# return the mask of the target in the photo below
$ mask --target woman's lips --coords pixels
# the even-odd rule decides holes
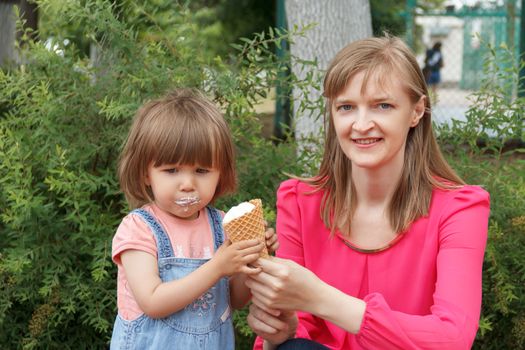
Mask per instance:
[[[381,140],[381,138],[363,138],[361,139],[353,139],[353,143],[354,142],[358,144],[366,145],[375,143]]]

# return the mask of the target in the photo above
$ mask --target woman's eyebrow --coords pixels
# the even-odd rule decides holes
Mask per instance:
[[[391,101],[395,99],[392,96],[388,95],[378,95],[380,96],[375,96],[370,99],[370,101],[375,102],[387,101]]]
[[[341,104],[352,103],[355,102],[351,99],[347,98],[339,98],[334,100],[334,104]]]

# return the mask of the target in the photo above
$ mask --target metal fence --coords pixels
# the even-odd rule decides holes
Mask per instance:
[[[437,86],[434,98],[435,102],[434,111],[435,120],[439,123],[448,121],[452,118],[463,119],[466,111],[470,104],[469,95],[480,88],[483,77],[483,67],[484,61],[489,53],[489,43],[492,47],[499,48],[503,44],[513,51],[517,64],[524,45],[525,38],[521,24],[524,16],[523,6],[524,0],[493,0],[477,1],[459,0],[451,2],[447,1],[441,10],[425,11],[418,10],[416,0],[407,0],[407,42],[416,52],[422,68],[425,64],[425,52],[437,42],[441,42],[442,46],[443,66],[440,70],[441,80]]]

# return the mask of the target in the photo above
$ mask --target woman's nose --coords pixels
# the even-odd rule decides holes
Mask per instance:
[[[359,110],[356,114],[356,119],[353,124],[352,127],[355,131],[362,133],[369,131],[373,126],[374,125],[373,121],[370,117],[370,113],[365,110]]]

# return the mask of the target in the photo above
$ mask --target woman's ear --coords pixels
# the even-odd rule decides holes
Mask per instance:
[[[419,100],[414,106],[413,115],[410,126],[413,127],[417,126],[419,122],[424,115],[426,107],[425,100],[426,102],[426,96],[422,95]]]

